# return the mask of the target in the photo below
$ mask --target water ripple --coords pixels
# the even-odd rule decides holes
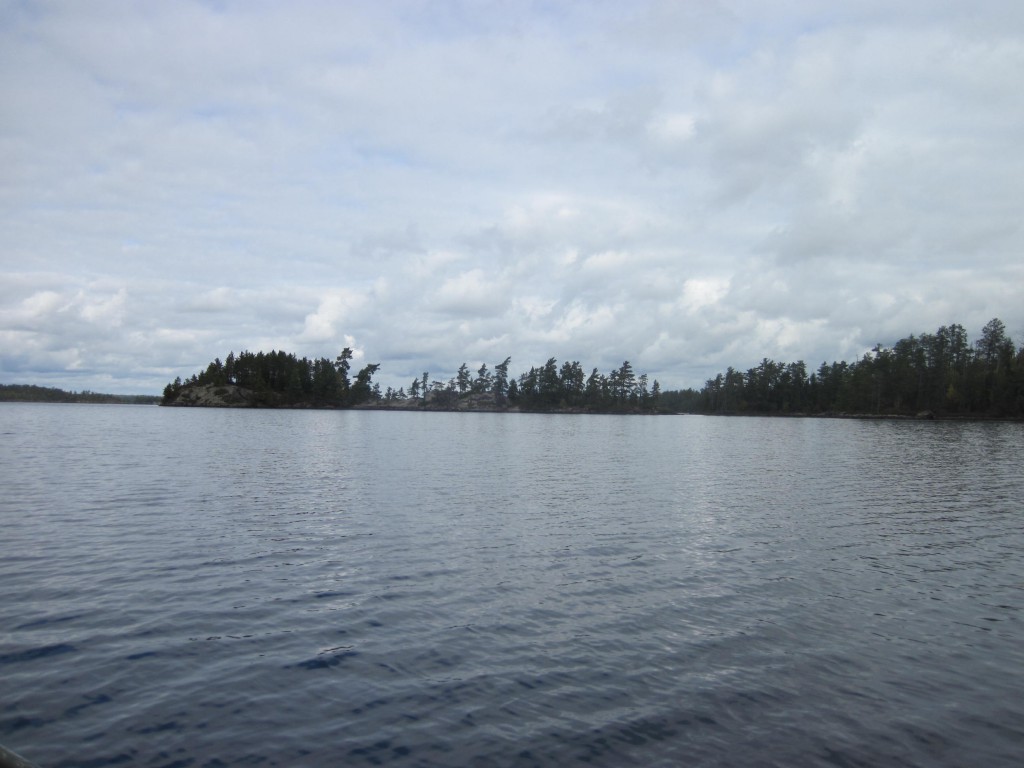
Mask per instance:
[[[0,563],[1,742],[47,766],[393,765],[398,766],[698,765],[1015,765],[1024,745],[1024,657],[1020,626],[1024,575],[1020,425],[334,412],[220,412],[139,408],[0,406],[0,473],[6,552]]]

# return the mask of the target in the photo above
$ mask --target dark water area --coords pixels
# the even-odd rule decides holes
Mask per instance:
[[[1024,750],[1024,472],[1024,428],[1020,424],[550,415],[197,410],[131,406],[1,404],[0,414],[0,742],[43,766],[593,766],[1008,766],[1020,764]]]

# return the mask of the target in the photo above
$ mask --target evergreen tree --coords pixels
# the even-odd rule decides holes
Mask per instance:
[[[338,396],[342,399],[347,399],[351,385],[348,374],[350,367],[350,363],[353,357],[352,349],[345,347],[337,358],[335,365],[337,373],[338,382],[337,387]]]
[[[465,394],[470,389],[472,381],[469,369],[466,363],[462,363],[457,373],[457,386],[459,394]]]
[[[476,379],[473,381],[472,388],[473,393],[482,393],[491,390],[492,380],[491,375],[486,364],[482,364],[478,371]]]
[[[505,397],[509,386],[508,379],[508,369],[511,362],[511,357],[507,357],[502,363],[495,366],[495,370],[492,382],[492,390],[498,400]]]

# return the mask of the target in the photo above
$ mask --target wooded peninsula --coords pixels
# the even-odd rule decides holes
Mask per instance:
[[[219,358],[184,382],[178,377],[163,390],[163,406],[355,408],[595,413],[670,413],[913,417],[1024,418],[1024,346],[1017,349],[1000,319],[992,319],[972,345],[962,325],[954,324],[899,340],[890,347],[878,345],[854,362],[824,362],[810,374],[804,361],[778,362],[765,358],[756,366],[743,372],[732,367],[708,380],[701,389],[662,390],[658,381],[634,372],[629,361],[604,374],[594,367],[589,375],[578,361],[559,363],[555,358],[516,377],[509,374],[510,357],[490,369],[485,363],[474,373],[464,362],[451,378],[432,378],[428,371],[410,381],[408,388],[382,390],[372,379],[380,364],[368,364],[352,375],[353,350],[346,348],[333,360],[299,358],[283,351],[230,353],[223,362]]]

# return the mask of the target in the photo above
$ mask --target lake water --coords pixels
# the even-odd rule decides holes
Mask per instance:
[[[141,406],[2,404],[0,408],[0,743],[43,766],[595,766],[1019,766],[1024,752],[1024,424],[785,419],[169,409]]]

